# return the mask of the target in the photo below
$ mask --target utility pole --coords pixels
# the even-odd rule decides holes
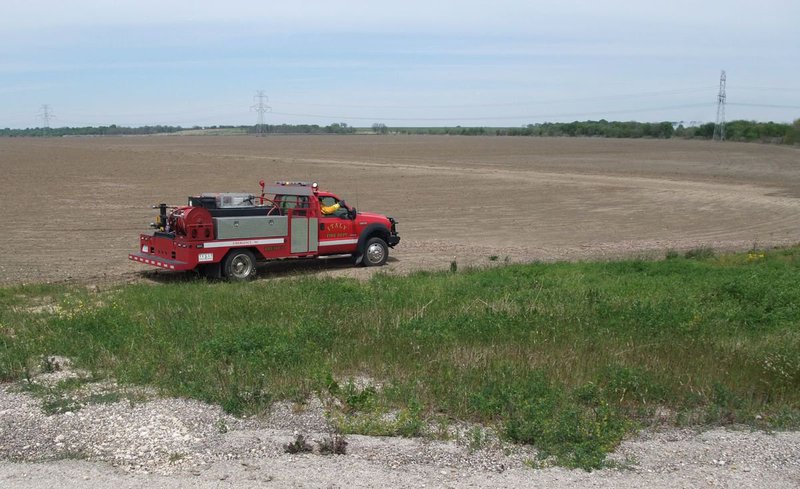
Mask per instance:
[[[43,132],[45,136],[49,134],[50,124],[51,119],[55,117],[52,112],[51,108],[47,103],[41,106],[39,115],[42,121]]]
[[[259,90],[254,97],[255,104],[251,106],[251,110],[255,110],[258,114],[256,130],[258,136],[264,136],[265,133],[264,128],[264,113],[270,111],[272,108],[265,104],[268,99],[263,90]]]
[[[725,115],[726,93],[726,73],[723,69],[721,72],[719,89],[717,114],[713,137],[713,140],[724,141],[725,139]]]

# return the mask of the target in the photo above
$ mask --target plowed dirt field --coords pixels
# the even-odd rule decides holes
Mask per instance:
[[[71,281],[82,282],[122,282],[154,277],[154,272],[127,260],[127,253],[137,248],[139,232],[148,232],[155,213],[148,206],[160,202],[182,204],[191,193],[227,191],[258,192],[258,179],[316,180],[360,209],[388,214],[398,219],[402,241],[383,270],[400,274],[411,270],[447,268],[454,259],[459,267],[516,261],[599,258],[638,255],[662,255],[666,249],[686,250],[704,245],[723,250],[800,243],[800,149],[757,144],[672,140],[622,140],[569,138],[389,136],[275,136],[261,137],[148,136],[138,137],[0,139],[0,188],[3,216],[0,220],[0,283]],[[352,268],[340,259],[266,265],[260,271],[261,277],[300,272],[365,276],[372,271]]]

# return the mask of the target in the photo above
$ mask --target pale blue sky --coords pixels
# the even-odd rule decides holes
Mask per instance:
[[[56,116],[51,125],[145,124],[198,125],[255,123],[256,114],[250,110],[256,90],[262,89],[269,97],[268,123],[346,123],[363,127],[379,121],[391,126],[515,126],[538,122],[594,119],[660,121],[714,121],[720,69],[728,70],[728,118],[787,121],[800,117],[800,4],[797,0],[629,2],[615,1],[433,1],[405,0],[389,7],[378,1],[326,1],[282,2],[233,0],[219,1],[2,0],[0,20],[0,127],[31,127],[40,125],[39,108],[48,103]]]

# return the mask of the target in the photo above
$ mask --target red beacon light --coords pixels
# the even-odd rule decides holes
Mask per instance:
[[[261,195],[259,199],[259,204],[263,206],[265,199],[265,183],[264,179],[259,179],[259,184],[261,188]]]

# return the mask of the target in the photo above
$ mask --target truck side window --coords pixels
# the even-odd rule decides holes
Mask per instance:
[[[334,205],[339,202],[334,198],[329,196],[325,197],[321,197],[320,200],[322,206],[330,206]]]
[[[306,216],[309,205],[308,201],[308,197],[304,196],[282,195],[280,198],[280,207],[283,215],[287,214],[288,209],[292,209],[292,214],[296,216]],[[275,200],[278,200],[277,195]]]
[[[294,210],[294,215],[301,216],[306,216],[308,211],[309,204],[308,203],[308,197],[302,196],[297,196],[297,205]]]
[[[341,203],[336,198],[328,196],[319,198],[321,207],[330,207]],[[333,213],[325,215],[323,210],[323,217],[337,217],[341,218],[347,216],[347,209],[344,207],[338,207]]]

